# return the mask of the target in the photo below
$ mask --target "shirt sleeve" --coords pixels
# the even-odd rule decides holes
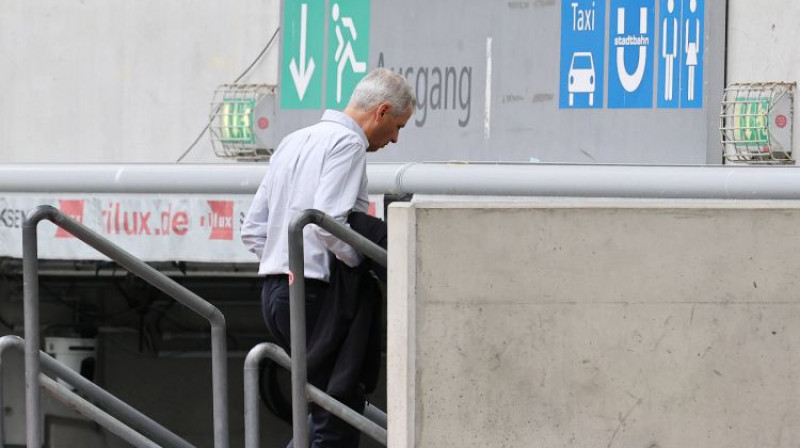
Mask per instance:
[[[269,213],[267,191],[265,184],[268,178],[265,176],[254,198],[242,224],[240,234],[242,241],[249,251],[255,253],[261,260],[266,243]]]
[[[368,181],[366,173],[366,165],[364,165],[364,169],[362,174],[362,178],[359,192],[353,210],[359,212],[368,213],[369,209],[369,198],[367,184],[368,186]]]
[[[366,151],[362,145],[350,144],[339,148],[335,148],[324,162],[318,188],[315,194],[314,203],[315,208],[333,217],[339,223],[345,226],[348,215],[353,209],[360,194],[366,165]],[[339,259],[351,267],[357,266],[364,258],[350,246],[323,229],[315,226],[315,233],[322,243]]]

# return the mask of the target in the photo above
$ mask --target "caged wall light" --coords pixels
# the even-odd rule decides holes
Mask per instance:
[[[794,93],[797,83],[775,82],[755,82],[753,83],[733,83],[724,90],[720,114],[720,129],[722,140],[723,152],[726,162],[749,164],[794,164],[792,153],[792,134]]]
[[[275,134],[272,126],[275,116],[275,86],[266,84],[223,84],[216,89],[211,105],[209,120],[209,134],[215,154],[220,157],[251,161],[260,160],[268,160],[275,148]]]

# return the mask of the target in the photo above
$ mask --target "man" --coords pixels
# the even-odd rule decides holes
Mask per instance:
[[[259,275],[266,276],[262,294],[262,311],[266,323],[279,345],[288,351],[290,346],[288,232],[289,221],[308,208],[319,209],[344,225],[351,211],[366,212],[368,208],[366,168],[366,152],[373,152],[398,140],[399,131],[406,125],[417,103],[411,88],[403,77],[380,67],[364,77],[355,88],[348,105],[343,112],[327,110],[319,123],[292,133],[283,140],[272,157],[268,169],[242,225],[241,236],[246,246],[260,258]],[[351,247],[316,226],[308,226],[304,231],[305,290],[306,294],[306,332],[308,341],[318,321],[336,317],[319,315],[328,290],[332,254],[348,266],[355,267],[361,263],[362,257]],[[347,436],[338,437],[343,427],[318,407],[312,413],[312,447],[353,447],[353,440]]]

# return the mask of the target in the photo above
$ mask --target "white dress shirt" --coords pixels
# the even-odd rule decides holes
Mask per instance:
[[[366,169],[366,150],[368,142],[363,130],[348,116],[342,112],[327,110],[318,124],[296,131],[284,138],[271,158],[266,174],[259,187],[241,228],[241,238],[248,249],[260,257],[259,275],[289,274],[288,241],[288,227],[292,219],[305,209],[314,208],[332,216],[337,222],[345,224],[348,215],[352,210],[366,212],[368,208],[368,199]],[[348,265],[354,266],[360,263],[362,258],[353,248],[315,225],[307,225],[304,230],[304,247],[305,277],[328,281],[330,269],[329,250]]]

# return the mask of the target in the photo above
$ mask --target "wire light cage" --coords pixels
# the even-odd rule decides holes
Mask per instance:
[[[733,83],[725,89],[721,105],[720,124],[723,152],[726,162],[743,164],[766,165],[783,165],[795,163],[792,154],[792,142],[793,106],[796,83],[778,82],[756,82],[752,83]]]
[[[266,84],[223,84],[216,89],[211,105],[209,120],[209,133],[213,149],[218,157],[248,161],[269,160],[275,148],[275,137],[272,125],[275,114],[275,86]]]

